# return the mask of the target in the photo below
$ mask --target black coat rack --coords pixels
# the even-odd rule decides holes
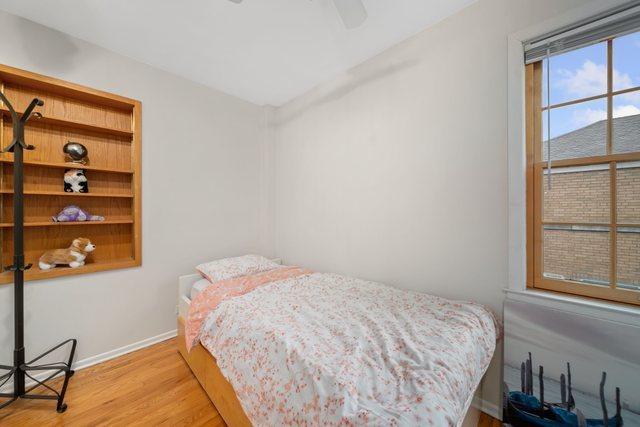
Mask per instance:
[[[24,127],[32,115],[39,117],[40,113],[33,113],[34,107],[44,105],[44,101],[34,98],[22,115],[18,115],[4,94],[0,92],[0,98],[10,112],[13,126],[13,138],[11,143],[3,152],[14,152],[13,171],[13,213],[14,217],[13,234],[13,265],[6,267],[4,271],[14,271],[14,316],[15,340],[13,365],[0,365],[0,372],[6,372],[0,376],[0,389],[14,379],[14,393],[0,393],[0,399],[8,399],[0,403],[0,409],[8,406],[20,398],[33,399],[48,399],[57,401],[57,412],[62,413],[68,408],[64,401],[69,380],[74,372],[71,368],[77,343],[77,339],[69,339],[59,344],[28,362],[25,362],[24,333],[24,271],[30,268],[31,264],[25,265],[24,248],[23,150],[34,150],[34,146],[26,144],[24,138]],[[70,345],[70,352],[67,362],[46,363],[37,365],[35,363],[66,345]],[[64,372],[64,378],[60,392],[46,383]],[[47,389],[49,393],[40,394],[31,392],[40,387]],[[26,378],[34,382],[27,390],[26,386]],[[46,375],[45,379],[40,379],[38,374]]]

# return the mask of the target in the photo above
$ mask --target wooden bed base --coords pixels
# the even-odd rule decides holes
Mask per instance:
[[[199,343],[188,353],[186,349],[184,334],[185,330],[184,321],[181,317],[178,317],[177,327],[178,335],[178,350],[218,411],[228,426],[234,427],[239,426],[252,426],[239,402],[231,384],[225,379],[218,366],[214,357]]]

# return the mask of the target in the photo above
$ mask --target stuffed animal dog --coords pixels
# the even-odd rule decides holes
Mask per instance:
[[[85,260],[89,252],[94,251],[96,247],[89,239],[80,237],[73,240],[72,245],[66,249],[56,249],[45,252],[39,259],[39,268],[42,270],[48,270],[53,268],[57,265],[68,265],[72,268],[76,268],[85,264]]]

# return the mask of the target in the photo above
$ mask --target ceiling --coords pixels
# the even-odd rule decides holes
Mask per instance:
[[[45,25],[135,59],[259,105],[279,106],[321,83],[358,64],[467,6],[476,0],[362,0],[370,17],[360,28],[345,30],[331,0],[245,0],[240,5],[227,0],[0,0],[0,9]]]

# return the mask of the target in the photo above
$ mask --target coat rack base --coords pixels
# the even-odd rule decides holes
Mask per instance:
[[[17,366],[0,365],[0,372],[4,372],[0,377],[0,389],[12,379],[14,380],[14,393],[0,393],[0,409],[7,407],[19,399],[57,400],[57,412],[62,413],[66,411],[67,405],[64,401],[69,380],[73,376],[74,372],[71,367],[75,354],[77,343],[77,339],[69,339],[55,346],[28,362]],[[66,346],[68,347],[69,353],[66,361],[40,364],[35,364],[48,355]],[[64,373],[64,378],[58,391],[47,383]],[[50,394],[37,394],[31,393],[41,387],[47,389]],[[45,373],[46,377],[38,380],[38,373]],[[26,384],[27,379],[33,382],[27,389]],[[17,358],[23,357],[24,348],[21,356],[16,354]]]

